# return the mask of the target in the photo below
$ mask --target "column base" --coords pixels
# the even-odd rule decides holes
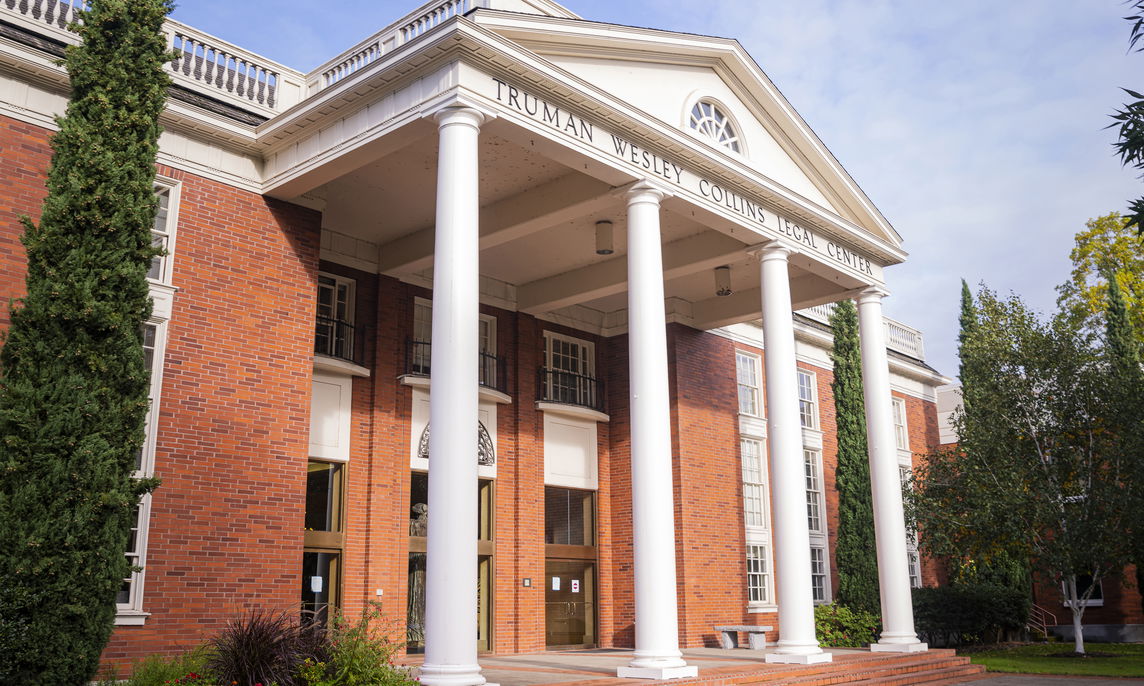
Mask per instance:
[[[488,684],[482,675],[480,666],[476,664],[470,665],[423,665],[419,670],[418,681],[423,686],[500,686],[496,684]]]
[[[802,664],[806,665],[832,662],[832,654],[827,652],[819,652],[815,653],[767,653],[765,657],[765,663],[792,664]]]
[[[655,679],[669,679],[695,677],[698,675],[698,668],[694,666],[668,667],[629,667],[617,667],[617,677],[622,678]]]
[[[928,643],[914,642],[912,643],[875,643],[870,645],[870,652],[876,652],[905,653],[924,652],[928,650]]]

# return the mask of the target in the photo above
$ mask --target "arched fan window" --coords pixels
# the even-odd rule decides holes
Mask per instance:
[[[700,100],[692,108],[690,116],[690,127],[694,130],[720,144],[736,152],[741,152],[738,133],[727,115],[716,105],[710,101]]]

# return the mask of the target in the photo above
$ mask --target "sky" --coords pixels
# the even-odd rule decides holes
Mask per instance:
[[[1121,87],[1144,89],[1144,53],[1128,53],[1128,7],[1119,0],[714,0],[680,3],[659,0],[565,0],[563,4],[586,19],[738,39],[903,237],[909,260],[885,272],[891,296],[884,301],[886,315],[924,332],[927,362],[948,377],[957,375],[956,338],[961,278],[976,291],[981,282],[1003,294],[1014,292],[1042,314],[1056,310],[1056,286],[1069,278],[1072,241],[1087,219],[1126,208],[1129,199],[1144,193],[1144,183],[1114,157],[1110,114],[1125,101]],[[304,0],[183,0],[172,17],[290,67],[307,72],[415,8],[416,0],[339,0],[334,4]]]

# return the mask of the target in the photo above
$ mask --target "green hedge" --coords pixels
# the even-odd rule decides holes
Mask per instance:
[[[935,646],[946,646],[1000,641],[1006,633],[1018,631],[1027,623],[1031,602],[1027,592],[989,583],[976,583],[939,587],[913,589],[915,625],[921,639]]]
[[[879,615],[837,604],[828,604],[815,606],[816,633],[819,643],[824,647],[862,647],[876,641],[881,622]]]

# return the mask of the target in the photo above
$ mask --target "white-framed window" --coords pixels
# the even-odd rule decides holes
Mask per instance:
[[[156,179],[154,188],[158,204],[154,222],[151,231],[152,245],[162,250],[162,254],[153,257],[147,276],[148,280],[169,285],[171,279],[177,211],[179,187],[177,183],[160,177]]]
[[[906,542],[909,571],[909,579],[911,587],[919,589],[922,585],[920,555],[915,528],[907,526],[906,531]],[[910,466],[906,464],[899,464],[899,476],[902,487],[904,493],[909,487],[912,471]]]
[[[810,549],[811,575],[811,581],[813,600],[816,603],[824,603],[828,602],[827,570],[826,555],[825,547],[811,545]]]
[[[741,351],[736,351],[736,374],[737,378],[739,410],[740,414],[757,417],[762,416],[761,385],[761,361],[759,356]]]
[[[818,415],[816,391],[816,377],[814,373],[799,369],[797,375],[801,427],[808,429],[818,429]]]
[[[742,438],[740,442],[741,450],[745,524],[748,529],[767,529],[767,495],[765,453],[765,445],[763,441],[751,438]]]
[[[907,451],[910,449],[907,423],[906,416],[906,407],[904,399],[895,397],[892,400],[892,413],[894,425],[896,445],[899,450]]]
[[[346,360],[354,360],[354,296],[356,284],[354,280],[332,274],[320,273],[318,278],[315,353]]]
[[[545,330],[543,337],[544,347],[544,364],[545,372],[543,389],[546,401],[597,408],[601,405],[595,370],[594,343]]]
[[[920,557],[919,552],[915,549],[907,549],[909,572],[909,583],[912,588],[922,588]]]
[[[1084,595],[1093,584],[1093,576],[1090,574],[1076,574],[1076,596],[1081,599]],[[1082,601],[1084,607],[1100,607],[1104,605],[1102,581],[1097,583],[1095,588],[1087,601]],[[1067,579],[1062,585],[1062,591],[1063,605],[1070,608],[1072,605],[1067,596]]]
[[[767,546],[761,545],[748,544],[746,548],[747,556],[747,571],[748,599],[751,604],[766,604],[771,602],[771,576],[769,562],[769,551]]]
[[[824,522],[823,513],[824,509],[821,461],[821,456],[818,451],[803,449],[808,525],[809,531],[820,533],[824,531]]]
[[[739,135],[734,124],[724,110],[712,101],[704,99],[695,103],[690,112],[688,124],[690,128],[710,140],[737,153],[741,152]]]
[[[416,297],[414,301],[413,339],[410,343],[411,347],[409,360],[411,374],[429,375],[430,371],[432,335],[432,300]],[[478,350],[480,355],[479,372],[481,385],[496,388],[497,368],[496,317],[491,315],[478,314]]]

